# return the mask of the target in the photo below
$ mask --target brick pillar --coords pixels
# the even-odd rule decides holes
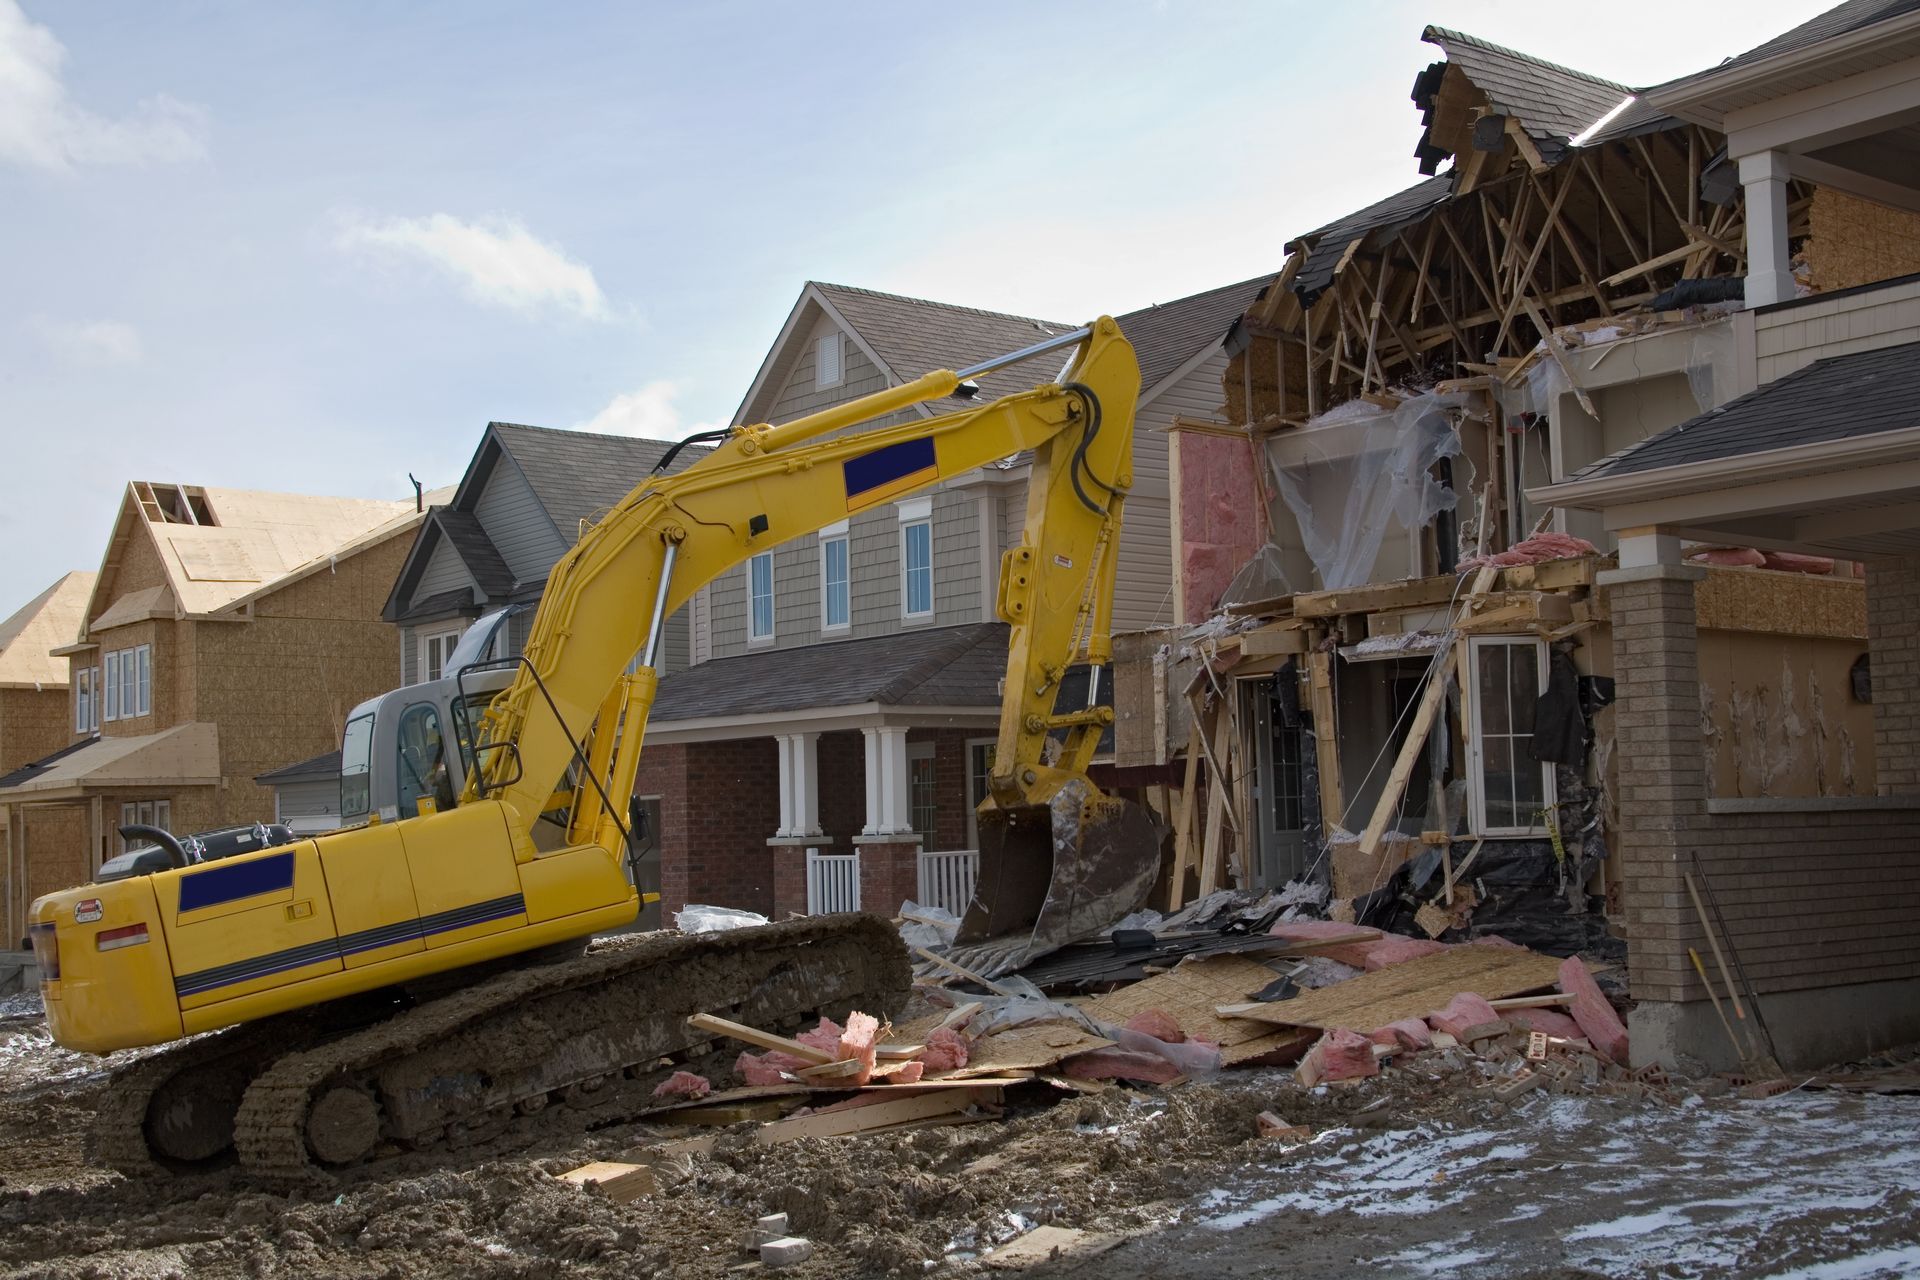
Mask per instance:
[[[1621,901],[1629,944],[1632,995],[1639,1000],[1675,1001],[1702,998],[1686,949],[1698,936],[1697,922],[1683,879],[1694,834],[1705,821],[1706,759],[1702,735],[1694,583],[1706,575],[1701,567],[1659,563],[1603,572],[1596,581],[1608,591],[1616,679],[1615,752],[1618,768],[1618,840],[1624,879]]]
[[[861,906],[863,910],[890,917],[897,913],[903,901],[918,897],[918,856],[921,848],[918,836],[908,835],[878,839],[857,836],[855,841],[860,857]]]
[[[785,920],[790,914],[805,915],[807,908],[806,862],[808,843],[781,839],[768,841],[773,867],[773,911],[771,917],[774,921]]]
[[[1920,555],[1909,555],[1894,563],[1869,565],[1866,590],[1877,791],[1882,796],[1920,795]]]

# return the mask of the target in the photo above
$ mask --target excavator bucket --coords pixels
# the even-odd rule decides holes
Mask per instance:
[[[1159,870],[1163,831],[1148,811],[1128,801],[1102,795],[1082,780],[1066,784],[1049,805],[983,808],[979,816],[979,868],[973,897],[957,932],[952,958],[989,978],[1010,972],[1041,956],[1107,929],[1143,904]]]

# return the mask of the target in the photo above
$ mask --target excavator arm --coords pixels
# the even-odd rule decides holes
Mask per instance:
[[[734,426],[710,454],[678,474],[653,476],[616,505],[554,568],[531,628],[516,679],[490,704],[463,799],[498,798],[508,810],[520,862],[536,856],[528,832],[557,795],[571,793],[569,843],[619,848],[625,808],[611,799],[630,794],[657,675],[664,620],[699,588],[761,551],[989,463],[1030,452],[1033,458],[1022,539],[1003,558],[996,609],[1012,630],[1000,727],[983,820],[981,884],[963,936],[984,937],[1047,922],[1043,903],[1010,908],[995,896],[1033,898],[1032,877],[1060,882],[1062,824],[1088,823],[1108,864],[1131,853],[1126,873],[1088,876],[1085,865],[1068,865],[1071,903],[1053,913],[1052,929],[1080,929],[1125,896],[1119,915],[1135,906],[1150,883],[1159,843],[1145,814],[1100,794],[1085,773],[1112,710],[1095,706],[1057,709],[1060,685],[1070,665],[1108,662],[1110,615],[1124,496],[1131,484],[1131,436],[1140,375],[1131,347],[1109,317],[1081,329],[962,371],[943,371],[782,425]],[[928,419],[915,408],[961,391],[964,380],[1054,349],[1072,349],[1058,382]],[[1043,828],[1053,856],[1023,848]],[[1086,889],[1094,881],[1104,901],[1089,911]],[[906,420],[851,433],[852,428],[891,416]]]

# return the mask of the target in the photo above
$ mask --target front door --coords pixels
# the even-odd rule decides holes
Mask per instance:
[[[1302,750],[1305,721],[1296,715],[1291,724],[1279,694],[1278,680],[1294,678],[1291,668],[1277,676],[1243,682],[1244,695],[1251,705],[1256,769],[1251,800],[1258,815],[1255,869],[1255,888],[1277,888],[1306,874],[1305,855]]]

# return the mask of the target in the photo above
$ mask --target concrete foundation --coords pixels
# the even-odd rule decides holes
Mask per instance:
[[[39,973],[32,951],[0,951],[0,996],[10,995],[26,991],[38,990]]]
[[[1781,1065],[1788,1070],[1811,1069],[1861,1057],[1920,1040],[1920,979],[1904,979],[1761,995],[1761,1011],[1774,1039]],[[1641,1001],[1627,1018],[1633,1066],[1656,1063],[1671,1069],[1680,1055],[1716,1070],[1736,1070],[1741,1063],[1710,1001]],[[1737,1034],[1745,1034],[1723,994],[1721,1005]]]

